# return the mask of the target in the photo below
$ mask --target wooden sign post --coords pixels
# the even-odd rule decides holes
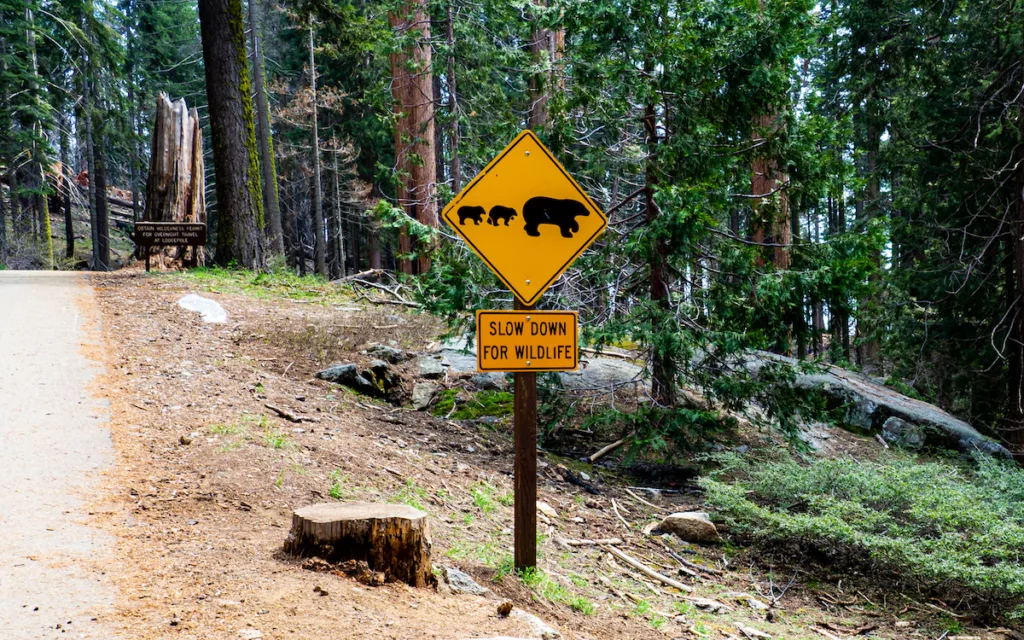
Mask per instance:
[[[442,217],[514,294],[516,312],[550,313],[534,310],[539,298],[607,227],[607,218],[530,130],[521,133],[443,209]],[[520,570],[536,566],[537,430],[536,372],[575,370],[578,365],[578,334],[575,314],[560,312],[564,316],[571,316],[572,333],[569,337],[570,318],[550,319],[550,326],[534,321],[531,314],[522,314],[515,331],[485,335],[480,321],[484,314],[501,314],[509,311],[479,311],[477,331],[478,368],[483,371],[514,371],[514,429],[515,451],[514,469],[515,569]],[[481,352],[488,344],[497,351]]]

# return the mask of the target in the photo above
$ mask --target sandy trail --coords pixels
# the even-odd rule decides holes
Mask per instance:
[[[113,604],[113,588],[105,575],[112,557],[112,540],[95,526],[86,505],[97,489],[101,471],[113,463],[113,447],[107,426],[109,411],[105,402],[95,399],[88,388],[101,368],[86,356],[98,340],[96,304],[86,276],[65,272],[0,272],[0,533],[0,637],[16,639],[53,638],[115,638],[103,620]]]

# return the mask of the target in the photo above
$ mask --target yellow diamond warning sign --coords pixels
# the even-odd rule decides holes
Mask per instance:
[[[478,310],[476,315],[477,321],[477,364],[480,371],[522,372],[533,371],[570,371],[578,369],[578,317],[575,312],[555,311],[490,311]]]
[[[557,161],[531,131],[523,131],[443,210],[442,216],[523,303],[531,306],[607,227],[607,217]]]

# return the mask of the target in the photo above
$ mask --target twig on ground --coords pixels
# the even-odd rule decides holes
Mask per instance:
[[[643,504],[651,507],[659,511],[666,512],[669,510],[654,504],[640,497],[633,492],[628,488],[624,488],[625,492],[637,501]]]
[[[680,582],[659,573],[648,567],[615,547],[606,545],[601,547],[617,558],[628,564],[651,578],[684,592],[692,592],[693,588]]]
[[[613,510],[616,516],[628,532],[632,531],[632,527],[630,525],[622,516],[619,511],[616,501],[612,498],[611,503],[613,507]]]
[[[625,544],[623,540],[618,538],[608,538],[606,539],[601,539],[593,540],[587,539],[569,540],[565,540],[566,544],[576,547],[585,546],[622,545]]]

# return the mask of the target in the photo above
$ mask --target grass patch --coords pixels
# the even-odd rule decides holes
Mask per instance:
[[[340,470],[334,470],[328,475],[331,482],[328,492],[329,496],[335,500],[344,500],[349,499],[350,495],[347,488],[349,479],[349,473],[342,476]]]
[[[158,277],[163,277],[183,280],[211,292],[222,293],[243,294],[262,299],[279,298],[312,302],[326,305],[352,302],[354,297],[351,291],[331,284],[323,278],[317,275],[298,276],[286,268],[277,268],[268,273],[210,267],[200,267],[180,273],[162,274]]]
[[[440,394],[431,411],[435,416],[444,417],[450,417],[457,420],[464,420],[477,419],[483,417],[504,417],[512,414],[514,397],[512,393],[500,391],[482,391],[474,394],[467,400],[460,397],[458,389],[447,389]]]
[[[392,500],[415,508],[425,512],[424,502],[427,498],[427,493],[425,489],[417,485],[415,481],[411,478],[406,480],[405,484],[392,496]]]
[[[290,438],[287,434],[282,432],[275,428],[267,427],[264,433],[264,440],[267,446],[273,449],[278,450],[286,448],[290,445]]]
[[[587,615],[593,615],[597,607],[588,599],[580,595],[572,593],[567,587],[554,580],[538,569],[529,568],[519,573],[520,577],[525,585],[538,597],[556,603],[566,605],[575,611]]]
[[[922,462],[907,454],[896,453],[871,463],[848,460],[818,460],[805,464],[788,457],[765,461],[733,456],[720,457],[724,468],[701,480],[709,503],[737,534],[766,549],[785,554],[797,551],[837,563],[866,567],[869,574],[899,577],[905,584],[981,610],[988,616],[1024,618],[1024,472],[1010,463],[979,456],[974,465],[949,461]]]

